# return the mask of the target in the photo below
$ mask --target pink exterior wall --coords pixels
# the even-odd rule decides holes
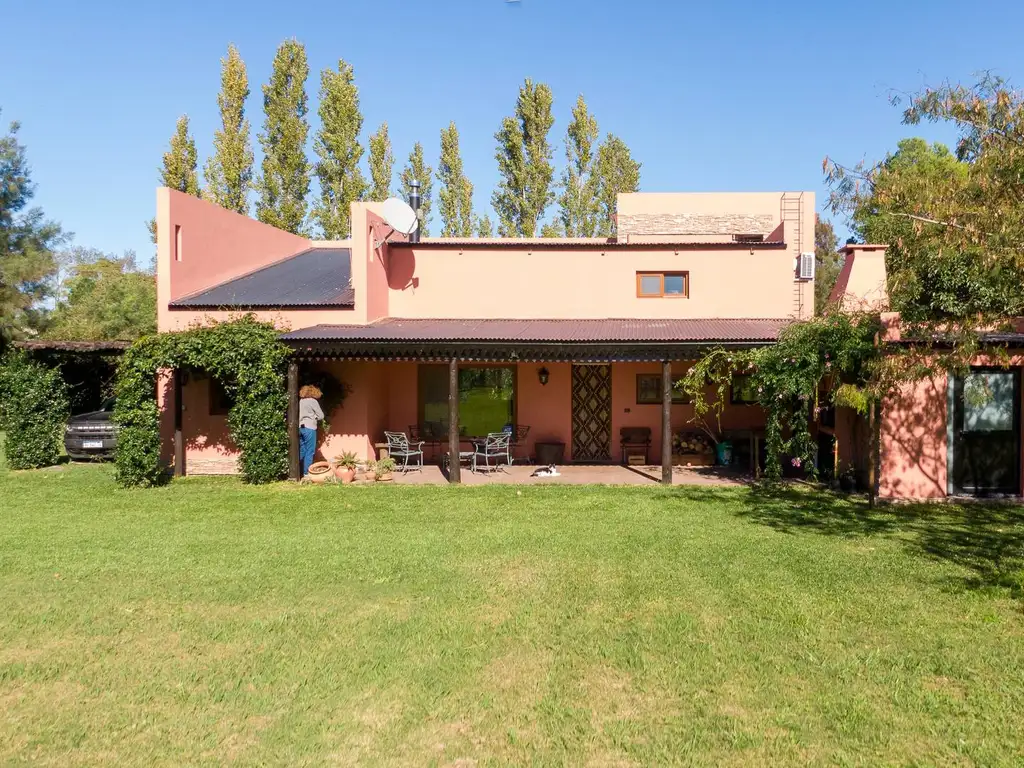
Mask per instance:
[[[880,424],[880,452],[879,495],[884,498],[938,498],[946,495],[947,481],[947,376],[941,375],[903,386],[898,392],[884,402]]]
[[[888,308],[887,279],[885,261],[885,245],[848,245],[843,248],[843,265],[829,298],[830,302],[840,302],[841,309],[846,312],[867,311],[882,311]]]

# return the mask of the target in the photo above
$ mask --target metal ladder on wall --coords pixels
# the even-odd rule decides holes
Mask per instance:
[[[780,208],[780,219],[784,224],[784,230],[787,241],[793,243],[796,247],[797,264],[799,264],[799,255],[804,251],[802,227],[803,215],[803,192],[784,192],[781,197]],[[804,282],[799,279],[797,270],[798,266],[794,271],[794,291],[793,295],[794,307],[794,312],[797,318],[802,318],[804,309]]]

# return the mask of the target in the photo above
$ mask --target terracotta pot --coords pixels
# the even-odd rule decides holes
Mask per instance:
[[[372,482],[376,480],[376,472],[373,470],[366,470],[364,474],[365,479]]]
[[[391,481],[393,480],[393,476],[392,472],[387,472],[387,473],[379,475],[376,478],[377,481],[382,482]]]
[[[344,484],[352,483],[355,477],[355,471],[353,468],[340,465],[335,468],[335,475],[338,480]]]
[[[323,483],[334,476],[332,465],[328,462],[323,461],[314,463],[310,467],[306,477],[313,483]]]

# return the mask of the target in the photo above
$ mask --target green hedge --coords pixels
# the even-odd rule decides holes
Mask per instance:
[[[4,448],[8,467],[12,469],[32,469],[56,464],[61,454],[64,432],[70,410],[67,388],[60,372],[32,360],[23,353],[15,352],[6,356],[0,364],[0,428],[7,433]]]
[[[231,435],[240,452],[240,467],[244,480],[253,483],[266,483],[285,476],[288,460],[286,366],[290,350],[278,339],[279,331],[269,324],[260,322],[250,315],[232,321],[143,337],[127,350],[121,360],[118,371],[114,418],[119,427],[116,469],[117,482],[124,487],[157,485],[168,477],[160,458],[159,414],[156,396],[157,372],[162,369],[181,369],[204,370],[220,382],[235,400],[227,418]]]

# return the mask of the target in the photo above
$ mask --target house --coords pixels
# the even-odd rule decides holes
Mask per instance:
[[[385,430],[428,433],[444,451],[449,434],[475,436],[513,426],[526,433],[518,450],[532,457],[541,449],[574,463],[622,461],[618,435],[628,426],[650,429],[649,461],[671,471],[671,435],[692,426],[693,409],[662,382],[677,379],[709,346],[744,348],[772,343],[788,322],[813,315],[814,193],[623,194],[618,197],[617,234],[609,239],[458,239],[405,237],[390,230],[378,203],[353,203],[351,239],[334,242],[315,241],[285,232],[164,187],[157,192],[158,329],[165,332],[247,311],[277,324],[294,352],[293,383],[318,370],[330,372],[350,390],[343,406],[330,416],[330,433],[320,450],[328,458],[347,450],[371,458]],[[228,434],[224,395],[214,380],[180,376],[178,388],[161,388],[162,431],[169,461],[176,428],[181,437],[177,472],[197,473],[234,472],[236,453]],[[721,418],[721,429],[741,446],[764,426],[764,414],[739,382]]]

